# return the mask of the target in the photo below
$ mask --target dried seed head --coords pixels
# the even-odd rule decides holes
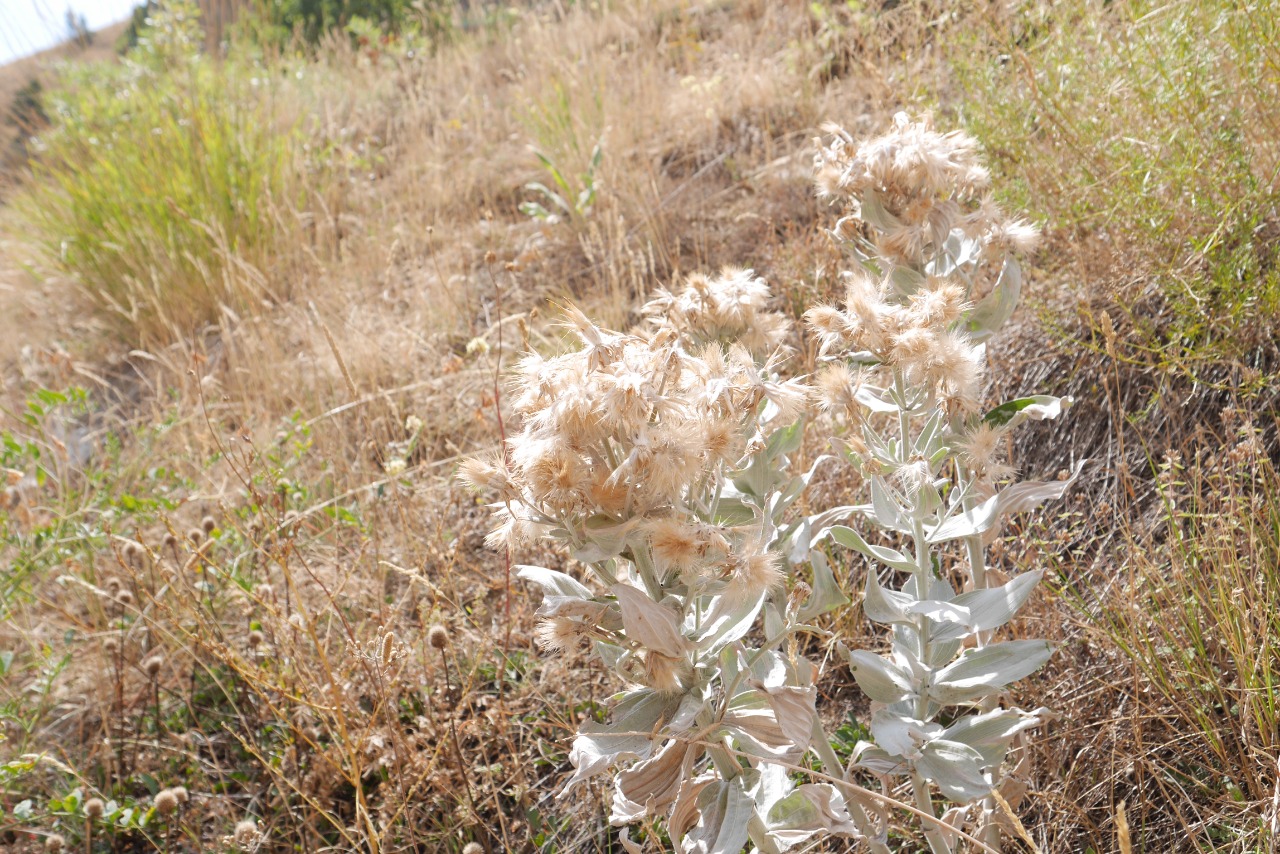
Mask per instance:
[[[117,595],[122,588],[122,583],[117,577],[109,577],[105,583],[105,587],[109,593],[113,596]]]
[[[431,647],[438,650],[443,650],[449,645],[449,635],[447,630],[441,625],[434,625],[429,629],[428,636],[428,642]]]
[[[134,601],[134,596],[129,590],[121,589],[115,596],[116,601],[121,605],[126,607],[132,605]]]
[[[125,544],[123,551],[123,556],[128,564],[136,565],[142,555],[142,550],[138,543],[130,541]]]
[[[155,809],[160,815],[165,816],[171,815],[177,811],[179,807],[179,800],[172,790],[168,789],[163,789],[155,795],[154,802]]]
[[[393,633],[387,632],[382,640],[381,649],[381,660],[384,667],[389,666],[393,663],[395,652],[395,637]]]
[[[171,549],[177,546],[177,537],[171,532],[166,532],[162,541],[165,548]]]
[[[204,538],[204,533],[202,529],[197,528],[193,528],[187,531],[186,537],[188,541],[194,544],[198,544],[202,542]]]
[[[147,676],[153,679],[157,677],[163,667],[164,659],[162,655],[153,655],[144,661],[142,667]]]
[[[217,526],[216,521],[212,516],[205,516],[201,522],[201,529],[206,536],[211,535]]]
[[[105,813],[105,804],[101,799],[95,797],[87,800],[84,804],[84,811],[87,817],[91,819],[98,819]]]
[[[540,622],[535,629],[535,639],[539,646],[548,651],[561,653],[576,646],[583,633],[584,625],[577,620],[563,616],[552,616]]]
[[[239,822],[235,825],[232,838],[234,844],[244,849],[250,848],[256,845],[260,836],[257,823],[253,820],[246,819]]]
[[[470,842],[462,849],[462,854],[483,854],[483,848],[478,842]]]
[[[686,659],[669,657],[660,653],[650,650],[645,655],[645,682],[656,691],[666,693],[677,693],[684,689],[684,683],[692,673],[692,667]]]
[[[62,835],[54,833],[49,835],[46,839],[45,844],[46,851],[51,852],[60,852],[64,850],[66,844],[65,839]]]
[[[110,654],[116,653],[120,647],[119,638],[113,635],[106,637],[103,641],[103,647],[104,651]]]
[[[170,790],[177,799],[180,804],[184,804],[188,803],[190,799],[190,795],[186,787],[180,785],[169,788]]]
[[[258,630],[251,630],[248,636],[247,641],[250,648],[256,648],[262,644],[264,640],[264,636],[262,632]]]

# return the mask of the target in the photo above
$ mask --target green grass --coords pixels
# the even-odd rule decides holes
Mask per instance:
[[[1003,15],[974,14],[943,30],[939,42],[955,75],[955,103],[963,126],[982,140],[997,172],[1014,181],[1010,207],[1034,211],[1050,224],[1050,247],[1071,273],[1111,278],[1117,287],[1118,306],[1134,327],[1133,345],[1157,358],[1170,353],[1190,363],[1243,356],[1266,335],[1280,312],[1280,211],[1280,161],[1274,141],[1280,133],[1280,22],[1271,4],[1116,2],[1071,1],[1059,3],[1019,2]]]
[[[42,139],[33,168],[36,177],[18,203],[31,230],[53,264],[72,276],[114,330],[129,343],[146,346],[189,335],[217,318],[225,305],[237,314],[288,297],[263,273],[273,248],[296,222],[290,203],[298,181],[303,140],[297,128],[279,127],[266,91],[271,86],[267,72],[213,59],[198,54],[200,38],[193,15],[182,16],[180,4],[152,19],[156,22],[120,66],[69,68],[48,103],[56,126]]]

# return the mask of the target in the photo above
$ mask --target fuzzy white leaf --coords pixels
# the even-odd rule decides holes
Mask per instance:
[[[1031,712],[1015,709],[998,709],[985,713],[962,716],[950,724],[941,735],[942,739],[967,745],[977,750],[984,758],[983,768],[995,767],[1001,762],[1010,742],[1017,733],[1039,725],[1049,713],[1046,708],[1042,707]]]
[[[536,583],[543,588],[544,596],[585,599],[591,599],[593,595],[590,590],[576,580],[564,573],[546,568],[529,565],[517,565],[516,569],[518,578]]]
[[[699,815],[697,821],[680,842],[680,849],[683,854],[740,854],[749,837],[749,823],[754,814],[754,801],[742,788],[738,780],[721,782],[703,789],[698,796]]]
[[[990,794],[991,785],[980,770],[983,760],[982,755],[975,749],[966,745],[938,738],[930,741],[923,747],[922,754],[915,762],[917,770],[937,785],[944,796],[956,803],[969,803]]]
[[[714,656],[724,646],[740,639],[748,633],[753,625],[766,596],[766,592],[761,592],[757,597],[743,601],[731,595],[723,595],[716,598],[709,612],[705,615],[702,633],[695,638],[698,651]]]
[[[816,706],[817,686],[802,687],[790,686],[769,687],[757,683],[757,688],[763,692],[783,734],[800,750],[808,749],[817,717]]]
[[[844,835],[856,835],[859,831],[849,815],[843,796],[830,785],[809,783],[800,785],[795,791],[772,805],[766,816],[766,824],[772,838],[786,849],[798,845],[817,833]]]
[[[655,815],[673,803],[692,763],[686,760],[693,754],[693,761],[702,749],[674,738],[650,759],[635,764],[616,775],[610,820],[615,826],[625,824],[647,815]]]
[[[601,724],[590,721],[583,723],[571,747],[570,760],[576,770],[557,797],[563,797],[577,783],[604,771],[611,765],[629,759],[647,759],[652,753],[654,741],[650,735],[660,720],[664,719],[673,704],[672,698],[647,689],[630,692],[612,710],[613,723]]]
[[[1007,487],[972,510],[951,517],[930,531],[927,538],[929,543],[935,543],[978,535],[986,532],[1003,516],[1032,509],[1044,501],[1060,498],[1077,478],[1084,465],[1082,460],[1068,479],[1048,482],[1029,481],[1015,484]]]
[[[1022,282],[1021,267],[1012,257],[1006,259],[999,278],[991,291],[967,316],[966,323],[970,337],[975,343],[987,340],[1009,320],[1013,313],[1019,299]]]
[[[881,709],[873,715],[870,728],[876,744],[892,755],[912,758],[918,755],[921,746],[927,741],[940,735],[943,729],[939,724],[920,721],[887,709]]]
[[[953,604],[968,609],[970,616],[963,626],[955,625],[944,626],[933,636],[935,640],[951,640],[961,638],[969,633],[994,630],[1006,624],[1025,603],[1043,576],[1043,572],[1038,570],[1020,575],[1001,587],[973,591],[956,597]]]
[[[679,620],[673,611],[652,601],[646,594],[627,584],[620,583],[610,587],[610,592],[617,598],[628,637],[646,648],[671,658],[681,658],[690,650],[690,642],[681,634]]]
[[[1028,420],[1044,420],[1056,418],[1074,402],[1070,397],[1061,398],[1047,395],[1035,395],[1008,401],[988,411],[982,420],[993,427],[1013,428]]]
[[[958,659],[935,673],[929,695],[934,701],[946,705],[976,701],[1038,670],[1050,657],[1053,648],[1044,640],[1021,640],[1003,642],[963,652]]]
[[[814,551],[810,557],[813,581],[811,594],[797,612],[798,619],[803,622],[807,622],[822,614],[850,603],[850,599],[839,586],[825,556],[820,552]]]
[[[888,704],[894,703],[915,694],[915,686],[910,674],[880,656],[865,650],[852,650],[848,655],[850,668],[859,686],[871,699]]]
[[[830,534],[836,542],[848,548],[852,548],[866,556],[871,557],[895,569],[906,572],[914,572],[917,568],[914,560],[908,558],[900,552],[891,548],[869,544],[852,528],[837,525],[830,528]]]

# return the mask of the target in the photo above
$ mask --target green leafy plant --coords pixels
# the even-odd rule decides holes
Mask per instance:
[[[603,141],[599,141],[593,148],[587,168],[579,177],[578,188],[573,187],[557,165],[549,157],[538,151],[533,152],[551,179],[556,189],[552,189],[542,182],[530,182],[524,185],[524,189],[538,194],[542,201],[524,201],[519,206],[520,212],[532,218],[553,223],[563,219],[573,222],[580,222],[589,216],[597,194],[597,171],[603,158]]]

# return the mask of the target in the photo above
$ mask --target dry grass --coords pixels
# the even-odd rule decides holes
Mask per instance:
[[[52,830],[85,845],[84,797],[114,798],[116,827],[94,826],[97,850],[215,850],[243,817],[260,819],[268,850],[458,851],[473,839],[492,851],[609,851],[602,792],[552,801],[568,767],[564,738],[610,689],[583,661],[547,658],[530,645],[533,602],[509,585],[505,561],[481,545],[487,512],[451,483],[458,456],[498,445],[497,369],[523,348],[560,349],[551,300],[571,296],[608,325],[625,325],[652,286],[730,262],[756,267],[793,313],[830,288],[838,256],[816,229],[822,216],[809,191],[810,136],[827,116],[865,133],[911,99],[957,105],[936,4],[905,4],[889,12],[815,11],[800,3],[697,4],[653,0],[598,10],[555,4],[522,10],[513,24],[479,29],[433,55],[359,55],[335,43],[291,81],[287,109],[332,169],[286,212],[301,224],[302,244],[282,246],[290,264],[253,264],[268,285],[309,296],[219,317],[141,351],[113,340],[100,316],[82,311],[75,282],[31,248],[24,220],[5,214],[0,275],[4,384],[0,464],[21,474],[0,517],[4,557],[0,760],[3,845],[33,851]],[[1185,680],[1152,681],[1164,647],[1141,647],[1155,613],[1128,618],[1129,583],[1162,578],[1171,559],[1151,463],[1236,399],[1274,410],[1274,385],[1253,378],[1254,398],[1238,398],[1231,381],[1254,362],[1207,364],[1215,389],[1180,408],[1194,387],[1115,354],[1083,324],[1054,339],[1025,317],[996,374],[1020,377],[1019,385],[1082,399],[1065,425],[1039,427],[1022,441],[1029,475],[1073,452],[1099,460],[1088,492],[1049,525],[1016,527],[1000,561],[1007,571],[1054,563],[1064,593],[1025,619],[1063,645],[1047,673],[1025,689],[1062,713],[1029,760],[1022,819],[1044,852],[1117,851],[1121,802],[1135,851],[1266,851],[1268,804],[1278,785],[1273,744],[1251,729],[1251,758],[1226,772],[1243,797],[1213,781],[1189,786],[1185,775],[1230,762],[1233,714],[1203,722]],[[530,145],[577,177],[602,139],[597,198],[590,215],[547,224],[519,214],[527,181],[549,182]],[[1088,270],[1099,310],[1113,300],[1124,269],[1062,248],[1104,233],[1075,221],[1076,232],[1055,234],[1033,286],[1044,297]],[[183,784],[192,798],[172,820],[150,814],[157,789]],[[824,713],[838,720],[864,702],[850,679],[825,699]],[[834,472],[810,500],[849,489]],[[451,633],[443,652],[426,642],[432,624]],[[1271,415],[1259,442],[1274,458],[1276,425]],[[517,561],[561,566],[563,555],[528,555]],[[1256,649],[1226,647],[1212,667]],[[154,680],[142,664],[157,653],[165,660]],[[44,396],[78,386],[87,398]],[[1194,622],[1164,623],[1182,639]],[[857,640],[859,618],[836,627]],[[1221,690],[1255,698],[1241,681]],[[1064,198],[1045,181],[1043,198]]]

